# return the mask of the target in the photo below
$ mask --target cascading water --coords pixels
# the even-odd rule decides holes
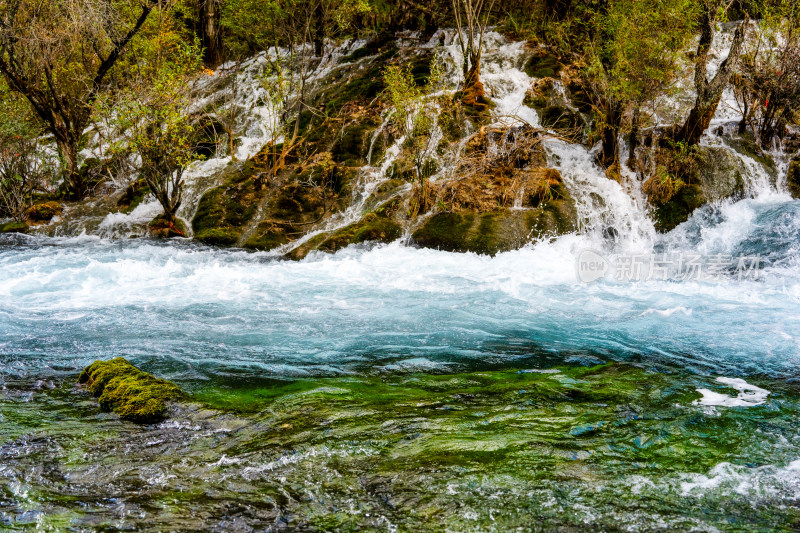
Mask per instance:
[[[800,521],[800,401],[796,381],[800,342],[800,203],[789,198],[755,159],[739,158],[748,169],[746,198],[708,204],[668,234],[656,234],[633,178],[624,186],[606,177],[587,148],[546,138],[548,163],[559,170],[578,207],[581,230],[492,257],[415,248],[398,243],[313,255],[300,262],[279,261],[274,254],[212,249],[188,241],[108,240],[98,237],[0,236],[0,527],[41,529],[264,530],[505,530],[534,528],[572,530],[796,530]],[[96,400],[72,384],[78,371],[90,362],[122,355],[149,371],[178,382],[190,395],[189,401],[172,407],[170,421],[138,427],[98,410]],[[715,279],[657,279],[628,282],[613,275],[582,283],[575,261],[587,249],[613,260],[630,254],[760,256],[760,270],[744,277],[727,268]],[[490,33],[483,76],[499,121],[514,117],[538,125],[534,111],[521,103],[532,80],[519,69],[524,48]],[[372,189],[385,178],[403,143],[398,138],[382,158],[365,168],[352,207],[326,229],[355,221]],[[110,215],[98,222],[100,236],[125,236],[152,216],[155,204],[146,201],[128,215]],[[226,155],[192,167],[186,217],[201,191],[230,160]],[[460,51],[449,32],[439,32],[426,47],[442,42],[447,72],[458,72]],[[243,106],[258,107],[252,73]],[[320,65],[318,79],[338,62],[334,54]],[[248,141],[239,146],[239,157],[258,149]],[[254,139],[270,135],[249,124]],[[704,142],[733,149],[711,135]],[[442,156],[446,165],[463,145]]]

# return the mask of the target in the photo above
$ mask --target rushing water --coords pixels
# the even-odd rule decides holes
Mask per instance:
[[[0,252],[0,521],[6,527],[142,529],[411,529],[492,530],[552,528],[746,530],[794,529],[800,524],[800,456],[797,369],[800,312],[800,203],[776,193],[700,209],[690,221],[648,245],[651,253],[762,256],[758,277],[741,278],[732,266],[714,280],[616,280],[614,273],[588,284],[578,280],[575,259],[587,248],[617,258],[645,240],[589,230],[491,258],[418,249],[398,243],[317,255],[295,264],[268,255],[209,249],[192,244],[5,236]],[[173,408],[173,418],[157,426],[139,427],[99,412],[96,402],[73,384],[78,369],[96,359],[120,356],[184,386],[200,404]]]
[[[275,254],[211,249],[188,241],[110,240],[87,236],[67,238],[0,236],[0,529],[203,531],[302,530],[456,531],[613,530],[771,531],[800,529],[800,360],[800,202],[789,199],[756,162],[741,155],[749,198],[707,205],[668,235],[656,235],[636,179],[621,185],[605,177],[584,147],[545,140],[549,164],[560,171],[580,213],[580,232],[491,257],[417,249],[402,242],[312,255],[300,262],[281,261]],[[172,406],[169,421],[140,427],[99,411],[97,402],[74,383],[79,370],[93,361],[119,356],[179,384],[190,394],[190,402]],[[484,77],[499,122],[539,123],[535,112],[521,103],[532,80],[521,70],[528,49],[490,32]],[[241,99],[246,141],[239,150],[254,151],[269,137],[270,109],[259,104],[258,66],[263,57],[255,57],[239,73],[240,93],[223,84],[209,98]],[[151,201],[130,214],[93,216],[100,236],[134,235],[158,211]],[[230,157],[218,157],[192,169],[185,217]],[[438,32],[425,47],[440,47],[446,74],[455,85],[461,55],[451,32]],[[383,178],[395,151],[364,171],[362,198]],[[314,79],[322,79],[356,43],[350,43],[319,64]],[[607,269],[599,279],[587,279],[581,258]],[[633,269],[633,262],[645,267],[659,261],[660,276]],[[359,202],[333,225],[361,215]],[[703,275],[686,267],[699,260]],[[79,220],[66,233],[82,233]]]

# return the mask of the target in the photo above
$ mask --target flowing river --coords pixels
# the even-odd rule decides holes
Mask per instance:
[[[188,243],[4,236],[0,248],[0,521],[2,528],[145,530],[365,529],[477,531],[590,527],[609,530],[793,530],[800,526],[800,385],[797,380],[800,309],[800,203],[774,192],[708,207],[643,251],[665,257],[720,254],[735,258],[711,280],[667,272],[663,279],[634,279],[620,266],[632,242],[590,230],[489,258],[390,245],[314,255],[297,264],[265,254],[215,250]],[[194,401],[171,409],[172,418],[156,426],[136,426],[99,411],[95,400],[75,384],[76,373],[93,360],[122,355],[152,373],[177,381]],[[605,258],[610,268],[605,278],[581,282],[576,260],[585,249]],[[735,257],[760,257],[758,269],[739,270]]]
[[[187,241],[0,235],[0,530],[83,531],[554,531],[798,531],[800,523],[800,205],[744,155],[748,198],[706,205],[668,235],[657,235],[643,206],[640,184],[620,185],[604,176],[585,147],[547,140],[548,163],[559,170],[579,209],[581,231],[491,257],[418,249],[401,240],[388,245],[347,248],[334,255],[314,253],[301,262],[282,261],[276,254],[213,249]],[[171,406],[170,418],[158,425],[136,425],[100,411],[97,401],[75,382],[80,369],[96,360],[120,357],[182,386],[190,401]],[[486,53],[485,82],[500,113],[537,125],[536,113],[520,104],[532,80],[518,69],[526,48],[496,38],[495,52]],[[132,213],[95,216],[96,234],[124,237],[158,213],[152,201]],[[184,216],[189,219],[208,177],[229,161],[213,159],[193,170]],[[390,159],[365,176],[365,193],[385,176]],[[459,52],[448,35],[449,66],[459,65]],[[69,220],[73,236],[89,227],[84,221]],[[263,145],[258,136],[241,151]],[[347,215],[362,216],[358,202]]]

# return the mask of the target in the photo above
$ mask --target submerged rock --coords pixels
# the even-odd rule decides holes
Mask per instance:
[[[119,357],[108,361],[96,361],[81,372],[77,382],[85,385],[98,400],[103,410],[115,412],[123,419],[139,423],[150,423],[159,421],[166,417],[167,402],[180,399],[184,395],[177,385],[140,370],[123,358]]]

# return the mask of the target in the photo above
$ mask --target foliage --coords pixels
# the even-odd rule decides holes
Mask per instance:
[[[425,183],[435,170],[436,151],[441,134],[437,120],[441,109],[437,101],[429,96],[439,88],[442,76],[435,59],[431,62],[430,73],[427,84],[423,87],[418,86],[408,66],[392,65],[384,70],[384,79],[389,99],[392,105],[391,120],[405,139],[404,147],[409,153],[414,166],[415,192],[410,215],[426,211],[431,205],[432,199]]]
[[[33,0],[0,0],[0,71],[10,89],[24,96],[55,138],[66,169],[66,180],[70,194],[80,197],[87,193],[87,186],[79,169],[78,153],[84,141],[84,132],[89,124],[96,99],[108,88],[109,74],[158,3],[154,1],[113,0],[40,2]]]
[[[109,114],[118,134],[110,152],[123,154],[132,152],[138,155],[140,162],[138,170],[140,177],[145,180],[151,192],[163,207],[165,219],[169,222],[174,222],[176,212],[182,201],[184,172],[187,166],[198,158],[196,154],[198,131],[196,120],[190,112],[190,92],[186,89],[192,73],[198,70],[201,60],[201,52],[196,43],[190,44],[178,43],[178,61],[162,61],[154,71],[151,79],[140,79],[130,85],[113,104]]]
[[[740,75],[735,80],[735,93],[743,114],[743,119],[740,128],[741,133],[748,125],[756,134],[757,140],[763,145],[770,142],[774,136],[783,137],[787,125],[795,121],[800,108],[800,5],[792,0],[777,0],[777,3],[765,3],[761,8],[763,18],[755,35],[746,45]]]
[[[0,87],[0,217],[9,217],[21,222],[25,217],[26,210],[32,205],[35,194],[51,191],[59,170],[52,160],[40,138],[42,131],[41,124],[33,114],[27,102],[20,96]]]

